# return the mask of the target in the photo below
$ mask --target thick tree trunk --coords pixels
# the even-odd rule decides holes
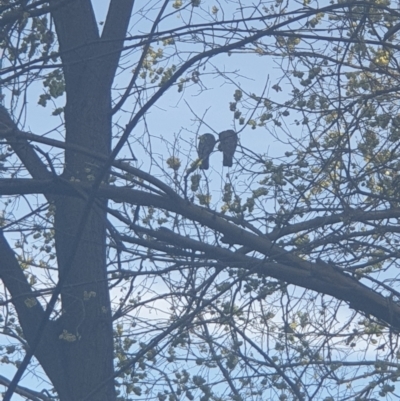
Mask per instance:
[[[113,336],[111,311],[106,268],[106,201],[95,203],[86,219],[85,229],[77,231],[85,210],[86,200],[63,197],[56,200],[55,225],[55,236],[60,278],[67,275],[61,295],[63,313],[60,322],[60,343],[62,348],[65,380],[71,390],[64,401],[79,400],[86,396],[98,386],[105,382],[103,389],[88,399],[99,401],[110,401],[116,398],[113,376]],[[63,60],[67,97],[65,112],[66,142],[84,147],[108,156],[111,150],[111,86],[119,58],[118,48],[121,49],[129,20],[133,0],[112,0],[103,34],[104,41],[99,36],[90,0],[79,0],[55,11],[54,17]],[[64,179],[91,183],[99,171],[98,160],[67,149],[65,156]],[[78,236],[80,240],[77,248],[73,248],[74,239]]]
[[[77,232],[83,216],[87,200],[63,197],[56,200],[55,225],[55,236],[60,278],[67,275],[61,295],[63,313],[60,322],[60,341],[63,352],[63,357],[65,380],[71,387],[68,401],[81,399],[113,375],[113,341],[112,320],[106,270],[106,203],[94,205],[87,219],[83,231]],[[66,66],[67,103],[65,110],[66,132],[66,142],[94,150],[105,155],[110,155],[111,137],[111,106],[110,87],[97,61],[96,43],[85,47],[86,59],[81,54],[76,64],[71,67]],[[93,159],[74,151],[66,151],[63,177],[68,180],[92,181],[99,171]],[[115,400],[114,380],[108,380],[107,385],[91,399],[98,401]],[[80,240],[77,248],[73,248],[74,239],[79,236]]]
[[[65,279],[61,294],[61,317],[56,321],[49,322],[41,335],[42,340],[35,351],[35,355],[55,387],[61,401],[77,401],[83,399],[90,401],[115,401],[116,397],[113,376],[113,336],[111,307],[108,288],[106,265],[106,201],[97,200],[87,215],[83,216],[88,202],[84,199],[58,195],[47,197],[48,201],[55,203],[55,239],[59,272],[59,277]],[[79,146],[109,157],[111,149],[111,87],[118,64],[133,6],[133,0],[111,0],[103,32],[100,37],[90,0],[55,0],[52,15],[56,28],[66,86],[65,129],[66,143]],[[44,317],[44,311],[31,289],[11,248],[0,234],[0,249],[2,256],[0,276],[15,300],[13,301],[28,345],[33,345],[41,322]],[[62,175],[64,179],[91,183],[99,171],[98,160],[69,149],[65,150],[65,167]],[[16,141],[11,139],[10,144],[34,179],[51,179],[51,174],[28,142],[23,139]],[[6,114],[4,119],[11,129],[18,129]],[[83,217],[86,221],[85,228],[78,230]],[[91,394],[98,386],[103,386],[97,393]],[[30,297],[22,299],[20,293]],[[80,241],[74,246],[77,237]]]
[[[66,380],[71,386],[71,399],[78,400],[113,375],[113,339],[110,303],[106,270],[106,224],[105,201],[102,206],[96,205],[92,208],[82,232],[77,232],[86,204],[85,200],[66,197],[56,201],[55,234],[60,278],[67,274],[65,285],[61,294],[63,313],[60,321]],[[111,131],[109,94],[101,91],[97,93],[91,90],[72,95],[73,102],[68,99],[66,113],[67,129],[66,140],[109,155]],[[94,160],[76,153],[66,152],[66,163],[64,175],[65,179],[78,179],[82,181],[88,181],[93,173],[97,172],[93,164]],[[101,400],[115,400],[113,380],[110,380],[104,390],[92,399]],[[76,236],[80,237],[79,245],[71,263],[71,255],[74,251],[73,243]]]

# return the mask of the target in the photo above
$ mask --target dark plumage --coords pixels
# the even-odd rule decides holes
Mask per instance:
[[[204,134],[199,137],[199,142],[197,152],[198,150],[198,156],[201,160],[201,162],[200,169],[207,170],[209,167],[209,157],[213,150],[216,142],[214,135],[212,134],[206,133],[208,134]]]
[[[223,152],[223,166],[231,167],[233,163],[233,158],[237,145],[238,141],[238,137],[236,132],[232,130],[227,130],[220,133],[219,136],[220,143],[218,149]]]

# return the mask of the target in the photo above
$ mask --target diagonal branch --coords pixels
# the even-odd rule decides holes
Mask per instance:
[[[19,130],[17,126],[4,106],[0,105],[0,138],[5,138],[7,142],[12,148],[30,174],[35,179],[50,179],[52,176],[42,161],[34,150],[33,147],[24,136],[18,136]]]
[[[38,392],[22,386],[17,386],[15,390],[16,393],[32,401],[51,401],[54,399],[51,397],[46,396],[43,392]],[[1,375],[0,375],[0,384],[3,385],[7,387],[12,382],[5,377]]]
[[[314,263],[308,262],[279,247],[264,236],[258,236],[235,225],[212,211],[193,204],[177,196],[172,199],[167,196],[161,196],[127,188],[101,185],[97,193],[98,197],[131,204],[158,207],[178,214],[212,229],[231,239],[233,243],[244,245],[264,255],[267,259],[261,259],[244,255],[239,252],[233,252],[225,248],[207,244],[173,233],[169,230],[161,230],[153,231],[151,235],[159,240],[169,243],[179,243],[184,248],[197,249],[206,253],[210,257],[222,262],[227,265],[249,270],[254,273],[265,275],[324,294],[330,295],[340,300],[347,302],[351,308],[384,321],[395,329],[400,331],[400,305],[361,283],[353,277],[334,266],[321,262]],[[59,180],[53,181],[18,180],[18,184],[13,180],[1,180],[0,193],[9,193],[18,186],[22,193],[50,193],[56,195],[62,194],[66,196],[81,196],[82,191],[91,192],[91,185],[82,183],[65,183]]]
[[[16,310],[26,340],[30,343],[35,337],[40,322],[43,318],[44,314],[43,308],[36,297],[23,272],[16,258],[15,254],[4,237],[3,233],[0,229],[0,253],[1,257],[0,266],[0,278],[11,295],[13,304]],[[62,357],[57,342],[57,326],[55,322],[49,322],[44,332],[40,343],[36,351],[35,355],[43,367],[52,366],[52,371],[45,371],[54,384],[61,382],[63,373],[62,362]],[[22,298],[20,294],[26,294]]]

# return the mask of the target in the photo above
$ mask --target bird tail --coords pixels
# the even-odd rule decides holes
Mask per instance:
[[[223,166],[230,167],[232,167],[233,163],[233,157],[229,156],[231,155],[225,155],[224,153],[223,158]]]
[[[208,157],[203,159],[202,159],[200,167],[200,169],[204,170],[208,170],[209,168],[209,159]]]

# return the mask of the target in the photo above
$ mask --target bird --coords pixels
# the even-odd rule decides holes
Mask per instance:
[[[222,131],[219,135],[220,144],[217,149],[223,152],[223,166],[231,167],[233,163],[233,158],[237,145],[238,141],[238,137],[236,132],[231,130]]]
[[[201,160],[200,169],[205,170],[209,169],[209,157],[213,150],[216,142],[216,140],[213,134],[207,133],[200,136],[197,150],[198,152],[198,156]]]

